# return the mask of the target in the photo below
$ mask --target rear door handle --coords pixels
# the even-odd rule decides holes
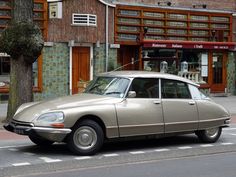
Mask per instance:
[[[189,105],[195,105],[195,101],[189,101]]]
[[[152,102],[155,104],[161,104],[161,101],[160,100],[156,100]]]

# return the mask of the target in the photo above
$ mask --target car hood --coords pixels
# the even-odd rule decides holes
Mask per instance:
[[[38,102],[26,103],[19,107],[16,113],[13,118],[14,120],[26,122],[31,122],[36,118],[42,114],[47,112],[54,111],[63,111],[64,109],[68,109],[76,107],[101,104],[107,105],[105,104],[114,104],[122,101],[122,98],[107,97],[107,96],[91,94],[81,93],[83,94],[80,94],[69,96],[62,97],[46,101]]]

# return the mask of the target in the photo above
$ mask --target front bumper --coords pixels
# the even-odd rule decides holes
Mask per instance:
[[[30,123],[21,122],[13,120],[9,123],[4,125],[4,128],[9,131],[12,132],[22,135],[28,135],[33,134],[52,141],[59,142],[63,141],[65,138],[72,130],[68,128],[62,128],[44,127],[35,127],[34,124]]]

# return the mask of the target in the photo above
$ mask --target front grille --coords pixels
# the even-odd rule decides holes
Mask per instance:
[[[13,120],[10,122],[11,125],[15,127],[15,126],[19,126],[32,127],[34,126],[32,123],[19,121]]]

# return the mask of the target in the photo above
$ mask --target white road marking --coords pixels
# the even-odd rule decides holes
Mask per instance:
[[[82,160],[91,159],[93,157],[89,156],[81,156],[83,157],[79,157],[73,158],[77,160]]]
[[[54,159],[46,157],[39,157],[40,159],[45,161],[47,163],[59,162],[63,161],[59,159]]]
[[[128,152],[133,155],[138,154],[144,154],[146,152],[142,151],[134,151],[132,152]]]
[[[235,143],[229,143],[231,142],[227,143],[221,143],[221,145],[233,145]]]
[[[164,149],[159,149],[153,150],[157,152],[162,152],[169,151],[171,149],[167,149],[163,148]]]
[[[13,152],[19,151],[19,150],[15,148],[11,148],[7,150],[11,151],[15,151]]]
[[[181,146],[183,147],[178,147],[178,149],[183,150],[188,149],[192,149],[192,147],[190,146]]]
[[[236,136],[236,134],[234,133],[230,134],[228,135],[231,135]]]
[[[34,153],[26,152],[23,154],[27,155],[31,155],[29,156],[37,155]]]
[[[226,128],[223,130],[236,130],[236,128]]]
[[[11,164],[14,166],[24,166],[29,165],[31,164],[27,162],[23,162],[21,163],[17,163]]]
[[[199,146],[203,147],[213,147],[215,145],[209,144],[204,144]]]
[[[119,154],[118,154],[112,153],[114,154],[105,154],[102,156],[107,157],[112,157],[119,156]]]
[[[28,147],[25,145],[19,145],[17,146],[4,146],[0,147],[0,149],[6,149],[13,148],[24,147]]]

